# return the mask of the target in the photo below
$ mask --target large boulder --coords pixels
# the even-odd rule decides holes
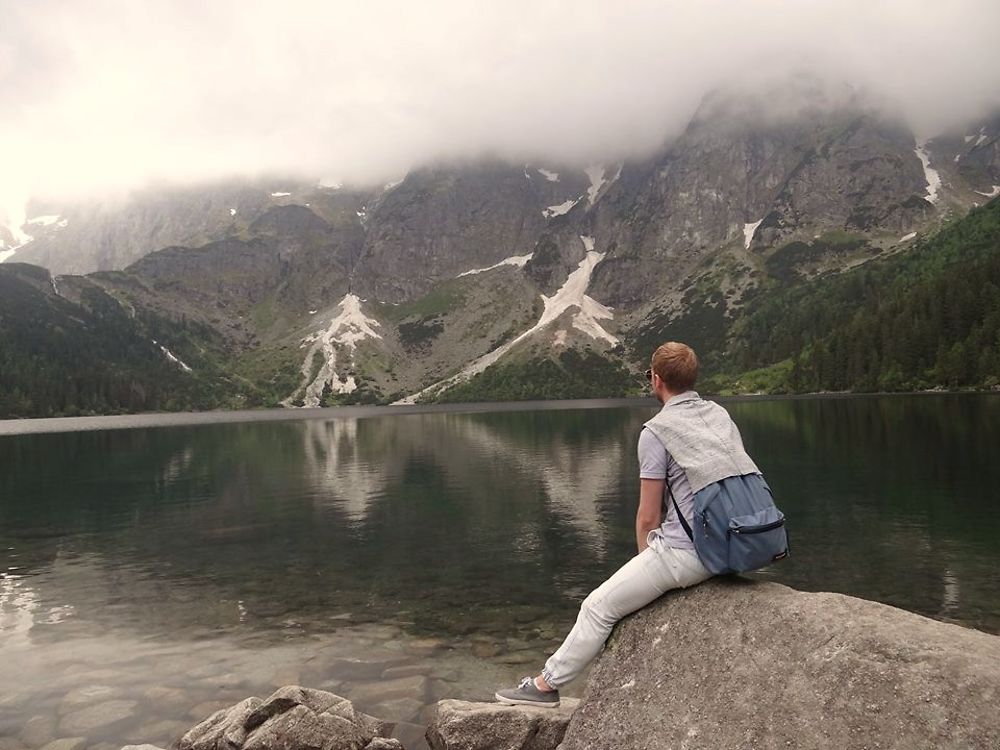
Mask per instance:
[[[370,744],[376,739],[385,737],[392,731],[392,726],[355,710],[351,701],[328,692],[291,685],[282,687],[265,700],[251,697],[231,707],[216,712],[186,733],[178,743],[178,750],[361,750],[369,748],[385,747],[385,743]]]
[[[426,738],[433,750],[552,750],[561,742],[570,718],[580,701],[563,698],[558,708],[546,708],[523,706],[505,706],[501,704],[443,700],[437,704],[435,716],[427,730]]]
[[[560,750],[700,748],[886,748],[983,749],[1000,747],[997,705],[1000,700],[1000,637],[938,622],[884,605],[831,593],[801,593],[778,584],[721,578],[686,591],[672,592],[619,624],[591,672],[586,693],[567,730]]]

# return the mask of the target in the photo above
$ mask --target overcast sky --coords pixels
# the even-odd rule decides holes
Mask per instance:
[[[680,131],[706,90],[739,82],[748,70],[765,77],[804,67],[891,98],[918,129],[929,132],[1000,105],[999,0],[746,0],[520,2],[333,0],[0,0],[0,205],[28,195],[95,194],[161,180],[185,182],[246,174],[281,172],[354,181],[391,179],[415,164],[436,158],[494,153],[520,160],[599,161],[648,150]]]

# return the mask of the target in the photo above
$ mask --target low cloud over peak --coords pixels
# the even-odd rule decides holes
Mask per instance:
[[[137,187],[153,180],[189,182],[268,173],[298,174],[356,182],[383,181],[424,162],[489,153],[513,159],[579,163],[614,159],[649,151],[682,129],[706,93],[723,86],[752,91],[756,83],[801,70],[885,100],[924,135],[981,115],[1000,104],[1000,51],[993,38],[1000,25],[1000,6],[993,0],[967,0],[931,5],[892,0],[791,2],[769,0],[682,2],[389,2],[358,3],[294,0],[284,3],[93,0],[4,3],[0,47],[0,195],[85,195]]]

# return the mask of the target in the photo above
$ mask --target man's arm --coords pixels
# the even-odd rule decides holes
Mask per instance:
[[[641,478],[640,483],[640,496],[636,519],[636,536],[637,546],[640,553],[647,548],[647,536],[650,531],[659,527],[662,522],[662,507],[665,484],[665,479],[653,479]]]

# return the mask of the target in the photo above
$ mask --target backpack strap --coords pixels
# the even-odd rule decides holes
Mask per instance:
[[[669,477],[666,478],[666,489],[669,494],[679,521],[683,529],[690,540],[694,542],[693,534],[689,524],[681,512],[672,491],[669,482]]]

